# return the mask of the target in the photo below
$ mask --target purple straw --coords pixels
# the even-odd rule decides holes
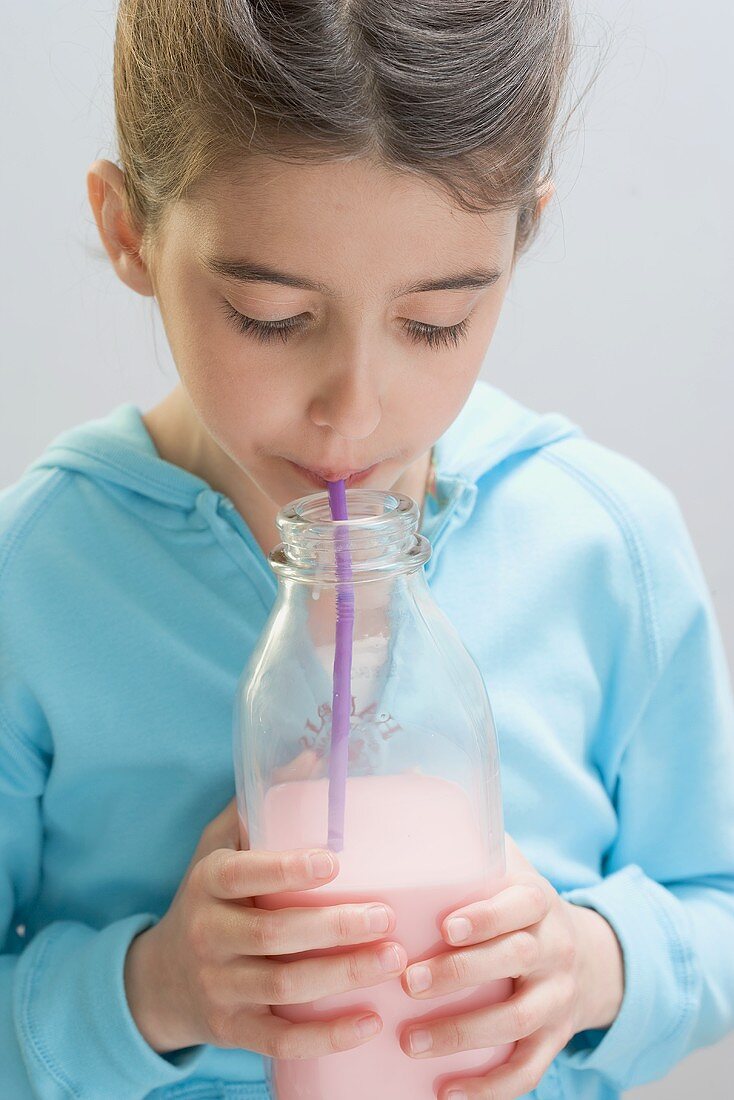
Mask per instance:
[[[348,530],[340,526],[335,531],[335,554],[337,574],[336,634],[333,681],[332,722],[328,796],[328,847],[334,851],[342,851],[344,844],[344,819],[351,709],[351,676],[354,616],[354,592]],[[327,483],[332,521],[348,520],[345,485],[343,480]]]

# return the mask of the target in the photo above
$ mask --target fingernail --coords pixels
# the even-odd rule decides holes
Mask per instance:
[[[366,1038],[376,1034],[379,1030],[380,1024],[379,1018],[373,1015],[369,1015],[361,1018],[354,1025],[355,1031],[359,1038]]]
[[[447,932],[449,937],[452,942],[461,942],[467,939],[471,933],[472,927],[471,923],[466,917],[453,917],[447,923]]]
[[[447,1095],[447,1100],[468,1100],[467,1094],[464,1091],[452,1089]]]
[[[389,914],[384,906],[377,905],[371,907],[366,911],[367,915],[369,931],[374,932],[386,932],[389,926]]]
[[[325,852],[315,852],[310,855],[309,860],[312,874],[316,878],[326,879],[331,875],[333,867],[333,862],[330,855]]]
[[[395,945],[385,945],[377,952],[381,968],[387,972],[391,972],[402,969],[402,961],[399,953]]]
[[[426,1030],[418,1030],[411,1031],[409,1039],[410,1048],[412,1054],[418,1054],[423,1053],[431,1049],[432,1045],[432,1037],[430,1032]]]
[[[430,968],[424,965],[413,965],[407,971],[407,980],[410,990],[415,993],[424,991],[431,987],[432,983],[432,974]]]

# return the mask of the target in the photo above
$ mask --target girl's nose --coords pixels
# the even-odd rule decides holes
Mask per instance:
[[[381,408],[378,381],[374,367],[364,361],[357,364],[346,364],[331,372],[325,372],[316,394],[311,401],[309,412],[312,420],[317,426],[330,428],[344,438],[362,439],[371,435],[378,426],[381,416]]]

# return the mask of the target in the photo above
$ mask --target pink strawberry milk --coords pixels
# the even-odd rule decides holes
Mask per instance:
[[[460,906],[491,895],[500,883],[486,880],[482,849],[468,799],[461,787],[445,779],[413,773],[399,775],[352,777],[347,780],[345,827],[350,847],[339,854],[339,873],[327,886],[297,893],[269,895],[256,900],[261,907],[322,905],[380,900],[393,907],[398,924],[389,937],[405,945],[411,963],[448,949],[439,929],[443,918]],[[408,1100],[434,1097],[442,1080],[450,1076],[477,1075],[508,1057],[511,1045],[417,1060],[404,1053],[397,1039],[406,1022],[471,1010],[507,998],[513,990],[509,979],[453,994],[419,1001],[405,993],[398,977],[375,986],[306,1004],[273,1006],[274,1013],[293,1021],[327,1019],[357,1008],[378,1012],[384,1023],[381,1033],[365,1045],[318,1059],[279,1061],[272,1076],[278,1100],[321,1100],[325,1097],[342,1097],[349,1100],[374,1100],[374,1080],[381,1080],[380,1097]],[[266,798],[265,829],[269,847],[276,851],[314,842],[325,835],[327,816],[327,779],[273,785]],[[330,953],[329,949],[288,956],[298,958]]]

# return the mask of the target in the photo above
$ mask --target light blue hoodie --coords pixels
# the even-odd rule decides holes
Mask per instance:
[[[256,1052],[200,1046],[161,1057],[143,1041],[126,1006],[123,957],[133,937],[165,913],[203,829],[234,794],[230,724],[236,683],[273,603],[277,583],[258,545],[230,501],[198,477],[160,458],[133,403],[64,433],[0,497],[0,941],[0,1096],[124,1100],[148,1096],[204,1100],[265,1097],[263,1060]],[[732,698],[720,638],[698,562],[671,494],[636,464],[588,440],[562,416],[538,416],[481,381],[437,447],[439,504],[426,512],[422,527],[434,545],[427,572],[431,588],[483,672],[499,729],[506,830],[564,898],[601,911],[616,930],[624,951],[626,988],[620,1013],[609,1030],[581,1033],[559,1054],[533,1095],[543,1100],[611,1100],[620,1090],[663,1075],[691,1049],[717,1041],[734,1023],[734,729]]]

